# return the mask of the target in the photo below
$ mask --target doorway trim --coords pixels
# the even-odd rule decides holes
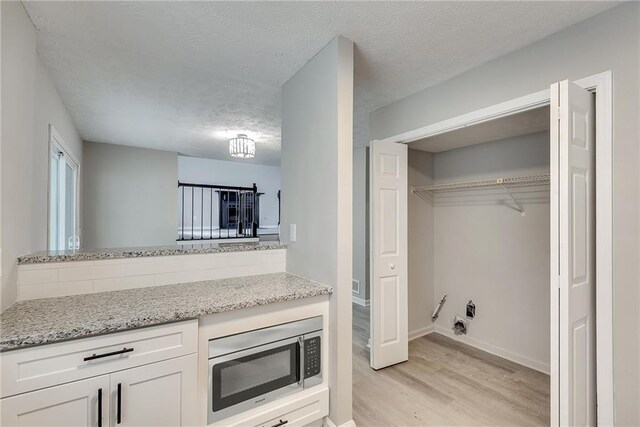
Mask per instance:
[[[597,384],[597,411],[598,423],[604,425],[614,425],[613,340],[613,169],[613,72],[609,70],[604,72],[586,77],[575,81],[577,85],[596,94],[596,277],[596,346],[597,364],[596,368]],[[542,107],[550,104],[550,89],[545,89],[534,93],[467,113],[432,124],[383,139],[386,142],[406,143],[473,125]],[[557,345],[551,351],[558,353]]]

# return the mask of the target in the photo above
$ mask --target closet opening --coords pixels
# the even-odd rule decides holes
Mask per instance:
[[[474,409],[468,423],[523,425],[550,424],[550,122],[550,108],[546,106],[522,113],[462,128],[408,144],[408,319],[409,348],[415,357],[424,357],[441,370],[442,378],[429,380],[456,385],[448,389],[461,405]],[[423,301],[433,301],[432,310],[424,306]]]
[[[596,204],[596,174],[598,187],[606,190],[611,176],[610,106],[610,72],[573,82],[554,83],[550,89],[371,143],[368,156],[370,308],[354,307],[354,418],[359,406],[371,409],[375,401],[393,406],[395,419],[384,419],[387,414],[377,413],[377,423],[404,424],[596,424],[596,386],[605,417],[609,408],[608,383],[594,380],[607,375],[611,350],[607,340],[596,340],[596,332],[606,332],[611,326],[608,304],[612,284],[605,268],[611,260],[608,240],[610,201],[605,190]],[[401,398],[409,393],[423,398],[421,405]],[[381,388],[394,393],[375,392]]]

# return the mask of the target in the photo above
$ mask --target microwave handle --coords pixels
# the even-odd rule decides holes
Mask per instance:
[[[304,347],[304,339],[303,335],[298,337],[299,359],[299,376],[298,385],[299,387],[303,387],[304,381],[304,366],[305,362],[304,358],[305,354]]]

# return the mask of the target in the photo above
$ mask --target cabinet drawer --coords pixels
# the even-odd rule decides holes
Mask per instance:
[[[209,424],[209,427],[270,427],[279,425],[283,427],[304,426],[328,415],[329,389],[325,386],[320,385],[310,389],[295,393],[259,407],[254,408],[244,413]]]
[[[285,427],[304,426],[324,416],[322,404],[321,400],[315,400],[307,403],[303,406],[275,418],[263,423],[258,424],[256,427],[279,427],[283,426]]]
[[[2,369],[0,397],[4,397],[120,370],[197,352],[198,320],[191,320],[173,324],[157,326],[93,337],[0,353],[0,365]]]

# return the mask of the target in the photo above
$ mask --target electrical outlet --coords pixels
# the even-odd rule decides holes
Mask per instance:
[[[466,306],[466,317],[470,319],[472,319],[475,317],[475,313],[476,307],[472,300],[469,300],[468,304]]]
[[[289,241],[291,242],[295,242],[297,239],[297,235],[296,224],[290,224]]]

